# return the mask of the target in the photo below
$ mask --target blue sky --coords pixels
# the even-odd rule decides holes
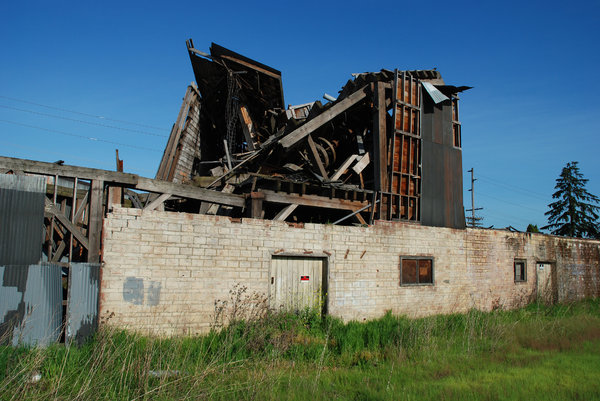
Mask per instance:
[[[298,104],[320,99],[324,91],[334,95],[353,73],[386,69],[438,69],[447,83],[475,87],[461,96],[465,206],[470,207],[468,168],[476,169],[476,201],[486,226],[524,228],[530,223],[545,225],[545,213],[561,168],[569,161],[578,160],[591,192],[600,196],[600,82],[597,77],[600,60],[600,1],[575,1],[567,2],[428,2],[420,6],[413,2],[370,3],[364,2],[220,2],[178,2],[174,5],[160,2],[3,2],[0,6],[0,155],[46,161],[62,159],[65,163],[114,170],[117,147],[128,171],[153,178],[187,85],[194,79],[184,41],[191,37],[196,47],[205,52],[213,41],[282,71],[286,104]]]

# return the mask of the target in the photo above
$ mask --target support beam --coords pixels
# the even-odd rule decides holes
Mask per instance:
[[[250,208],[250,217],[252,218],[261,219],[263,211],[263,202],[266,196],[261,192],[251,192],[250,195],[251,203]]]
[[[273,219],[273,220],[278,221],[285,221],[289,216],[298,206],[298,204],[291,204],[289,205],[284,207]]]
[[[100,180],[92,180],[92,183],[90,191],[90,206],[88,230],[89,237],[88,258],[88,263],[100,263],[100,251],[102,232],[103,206],[104,182]]]
[[[170,193],[175,196],[200,200],[229,206],[244,207],[245,203],[244,197],[241,195],[225,193],[192,186],[190,185],[185,185],[139,177],[138,182],[135,188],[141,190],[158,193]]]
[[[361,101],[366,97],[368,90],[368,84],[346,98],[340,101],[316,117],[310,120],[281,139],[278,143],[286,150],[288,150],[299,143],[303,139],[311,133]]]
[[[85,235],[80,231],[78,227],[74,225],[64,213],[55,205],[48,199],[46,199],[45,207],[45,211],[49,213],[53,217],[61,223],[65,229],[75,237],[85,248],[89,250],[89,242]],[[64,243],[64,237],[63,240]]]
[[[163,202],[169,199],[169,198],[173,195],[169,193],[165,193],[160,195],[146,206],[143,210],[150,211],[154,210],[158,207],[163,204]]]
[[[382,82],[378,82],[374,84],[373,102],[374,106],[373,113],[373,143],[374,185],[375,191],[385,191],[387,188],[387,143],[386,122],[387,114],[385,104],[385,89]]]
[[[289,194],[267,190],[262,191],[265,197],[263,201],[275,203],[294,204],[306,206],[328,208],[334,209],[351,210],[353,211],[365,206],[367,202],[356,201],[312,195],[307,195]]]
[[[28,173],[33,173],[45,175],[58,175],[62,177],[75,178],[90,180],[98,179],[107,182],[112,182],[133,185],[137,183],[138,176],[133,174],[97,169],[43,162],[21,159],[4,157],[0,157],[0,169],[5,168],[13,170],[21,170]]]
[[[238,109],[238,114],[239,118],[246,141],[248,145],[248,150],[251,151],[255,149],[255,143],[256,133],[254,128],[254,124],[247,109],[243,104]]]
[[[351,155],[351,156],[346,159],[346,160],[338,169],[332,176],[330,179],[331,181],[335,181],[339,179],[350,166],[359,156],[357,155]]]

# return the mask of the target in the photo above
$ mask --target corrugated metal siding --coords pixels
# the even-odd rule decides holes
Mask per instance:
[[[422,187],[421,220],[422,225],[456,228],[462,229],[466,226],[465,221],[463,203],[462,170],[462,152],[460,148],[454,147],[452,125],[452,107],[450,101],[444,101],[436,105],[429,97],[424,97],[421,121],[422,137]]]
[[[44,178],[40,177],[0,174],[0,265],[28,265],[38,263],[41,258],[43,235],[44,201],[46,189],[46,183]]]
[[[422,82],[422,84],[424,88],[431,97],[433,101],[437,104],[443,101],[448,100],[450,99],[446,96],[433,85],[431,83],[427,82]]]
[[[78,343],[82,343],[87,338],[96,331],[98,316],[98,301],[100,281],[100,264],[78,263],[73,263],[69,270],[69,285],[67,311],[66,336],[68,342],[74,341]]]
[[[45,346],[57,340],[60,335],[62,320],[62,302],[61,267],[56,264],[46,264],[0,266],[0,329],[0,338],[2,342],[14,345],[38,345]]]

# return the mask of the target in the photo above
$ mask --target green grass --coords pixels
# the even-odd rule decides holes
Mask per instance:
[[[600,399],[600,304],[598,300],[586,300],[579,303],[549,307],[536,304],[514,311],[472,312],[416,319],[387,315],[374,321],[344,323],[338,319],[327,317],[323,319],[311,310],[296,314],[264,313],[252,321],[239,320],[227,327],[199,337],[160,338],[143,336],[122,330],[104,328],[88,343],[80,347],[56,345],[44,349],[0,347],[0,400],[32,399],[101,399],[120,400],[143,399],[254,399],[327,400],[331,399],[400,400],[585,400]],[[34,373],[41,373],[41,380],[32,384],[31,378]]]

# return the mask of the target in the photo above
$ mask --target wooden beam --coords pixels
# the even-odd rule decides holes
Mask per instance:
[[[256,137],[256,133],[254,128],[254,124],[251,118],[247,109],[244,105],[240,105],[238,111],[239,117],[244,135],[250,151],[254,150],[256,146],[254,138]]]
[[[278,80],[281,80],[281,76],[258,66],[253,64],[228,55],[219,55],[220,58],[229,60],[257,71],[269,76]]]
[[[88,263],[100,263],[100,250],[102,233],[103,205],[104,182],[100,180],[92,180],[92,183],[90,191],[90,206],[88,230],[89,237],[88,258]]]
[[[353,211],[361,208],[367,205],[367,202],[355,201],[312,195],[307,195],[289,194],[267,190],[263,190],[262,192],[265,196],[264,201],[275,203],[294,204],[306,206],[327,208],[336,209],[351,210]]]
[[[221,206],[217,204],[211,204],[207,206],[206,207],[206,214],[215,215],[219,214],[219,210]],[[232,193],[235,189],[234,185],[229,184],[225,184],[225,185],[221,191],[221,193],[228,193],[228,194]]]
[[[310,120],[281,139],[279,143],[283,148],[287,150],[297,144],[308,135],[312,132],[325,124],[362,100],[366,97],[368,90],[368,84],[346,98],[335,104],[314,118]]]
[[[361,174],[364,169],[370,162],[370,157],[368,152],[364,154],[364,155],[356,164],[352,169],[358,174]]]
[[[298,204],[291,204],[289,205],[284,207],[273,219],[273,220],[278,221],[284,221],[298,206]]]
[[[307,138],[309,151],[308,153],[310,158],[313,162],[317,166],[322,177],[326,180],[328,179],[328,175],[325,169],[317,150],[316,145],[313,140],[311,135],[309,134]]]
[[[0,168],[5,168],[13,170],[21,170],[25,172],[46,175],[58,175],[62,177],[76,178],[91,180],[97,179],[102,181],[133,185],[137,183],[138,176],[133,174],[117,172],[105,170],[51,163],[6,157],[0,157]]]
[[[184,185],[163,181],[139,177],[138,182],[134,188],[145,191],[159,193],[169,193],[175,196],[200,200],[225,205],[240,207],[245,207],[245,200],[243,195],[231,194],[196,187],[189,185]]]
[[[143,210],[151,211],[154,210],[165,201],[169,199],[169,198],[173,195],[169,193],[165,193],[160,195],[146,206]]]
[[[57,206],[53,204],[49,199],[45,199],[45,211],[49,213],[59,221],[68,232],[72,233],[75,238],[87,249],[89,250],[89,242],[85,235],[81,232],[77,226],[75,226],[63,212],[59,210]]]
[[[385,104],[385,89],[382,82],[378,82],[374,84],[373,102],[374,106],[373,113],[373,150],[374,172],[374,189],[377,191],[385,191],[387,188],[387,143],[386,122],[387,114]]]
[[[261,192],[251,192],[250,195],[251,203],[250,208],[250,217],[252,218],[261,219],[263,216],[263,202],[265,198],[264,194]]]
[[[346,160],[338,169],[330,179],[332,181],[338,180],[341,176],[359,156],[357,155],[351,155],[351,156],[346,159]]]

